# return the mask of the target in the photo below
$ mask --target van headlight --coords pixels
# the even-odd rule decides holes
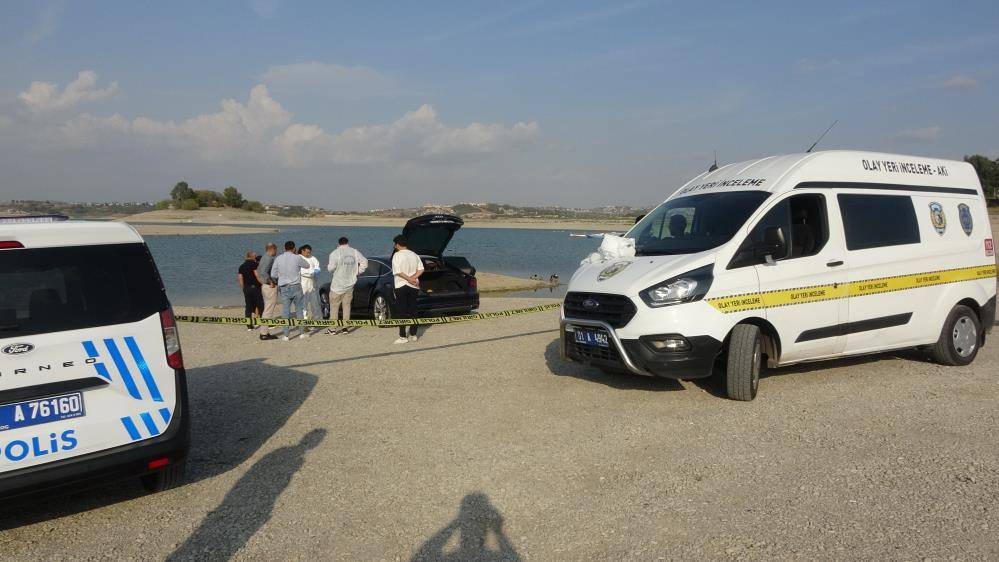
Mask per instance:
[[[640,292],[640,298],[649,306],[655,308],[700,300],[707,293],[713,279],[712,272],[713,264],[711,264],[663,281]]]

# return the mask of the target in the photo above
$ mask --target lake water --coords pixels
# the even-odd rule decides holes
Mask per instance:
[[[277,243],[280,248],[285,240],[293,240],[299,245],[310,244],[322,263],[324,282],[329,280],[325,269],[329,253],[335,248],[339,236],[350,237],[351,245],[367,256],[391,254],[391,239],[401,231],[396,227],[335,227],[297,226],[279,228],[279,233],[235,235],[145,236],[147,243],[156,261],[171,300],[175,305],[194,306],[225,306],[242,304],[242,295],[235,281],[236,271],[248,249],[262,253],[265,244],[270,241]],[[545,278],[556,272],[564,284],[576,269],[580,260],[597,248],[600,240],[570,237],[567,230],[468,228],[458,231],[449,246],[447,253],[466,257],[478,270],[527,278],[535,273]],[[548,289],[514,293],[518,296],[556,297],[564,294],[564,285],[553,292]]]

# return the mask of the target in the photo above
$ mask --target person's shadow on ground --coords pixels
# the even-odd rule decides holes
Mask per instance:
[[[277,499],[288,486],[293,476],[304,465],[306,453],[320,444],[328,432],[324,429],[314,429],[301,438],[298,444],[278,448],[266,454],[243,475],[226,495],[218,507],[207,514],[198,527],[166,560],[229,560],[270,518]]]
[[[443,561],[498,561],[519,562],[521,558],[502,530],[503,518],[496,508],[492,506],[487,495],[478,491],[467,495],[463,498],[456,518],[426,541],[412,557],[412,562]],[[457,548],[447,549],[453,538],[457,538]]]

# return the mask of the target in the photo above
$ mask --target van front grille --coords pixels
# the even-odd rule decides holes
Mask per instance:
[[[633,302],[628,298],[622,295],[576,292],[568,292],[565,298],[564,305],[564,312],[567,319],[579,319],[603,321],[615,328],[621,328],[628,324],[635,315],[637,310]]]

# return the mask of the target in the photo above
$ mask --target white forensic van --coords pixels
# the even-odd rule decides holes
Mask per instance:
[[[137,475],[152,492],[168,488],[182,482],[190,434],[184,366],[173,314],[150,252],[137,232],[124,223],[71,221],[59,216],[0,218],[0,499],[48,489],[73,490],[93,482]]]
[[[972,166],[964,162],[855,151],[828,151],[772,157],[728,165],[692,179],[636,224],[623,239],[605,238],[601,253],[586,259],[570,280],[561,318],[561,356],[612,371],[684,379],[708,377],[716,364],[725,377],[728,397],[738,400],[754,400],[762,368],[911,347],[920,347],[945,366],[970,364],[994,324],[996,307],[996,263],[993,236],[980,183]]]

